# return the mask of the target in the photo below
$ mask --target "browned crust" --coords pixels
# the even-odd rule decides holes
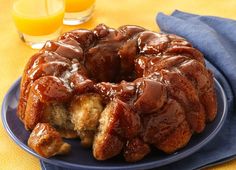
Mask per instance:
[[[180,126],[176,128],[176,130],[167,137],[163,142],[154,145],[158,148],[166,153],[170,154],[181,148],[183,148],[189,141],[192,135],[191,131],[187,122],[185,120]]]
[[[151,150],[150,149],[149,145],[145,143],[140,139],[139,138],[135,138],[133,139],[132,139],[128,141],[127,142],[124,148],[124,154],[123,152],[124,157],[127,162],[136,162],[142,159],[148,154],[149,154]]]

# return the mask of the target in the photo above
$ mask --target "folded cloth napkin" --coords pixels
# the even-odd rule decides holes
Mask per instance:
[[[158,14],[156,19],[161,31],[176,34],[186,38],[189,41],[197,48],[204,53],[205,56],[208,61],[206,63],[208,68],[209,68],[213,71],[215,76],[225,90],[228,104],[228,116],[224,125],[216,137],[207,145],[197,152],[192,155],[177,162],[158,168],[159,170],[181,169],[181,170],[198,169],[221,163],[236,158],[236,134],[235,136],[236,128],[236,110],[233,105],[236,94],[236,70],[236,21],[227,19],[209,16],[200,16],[177,11],[175,11],[170,17],[161,13]],[[41,161],[42,169],[45,170],[66,170],[64,169]]]

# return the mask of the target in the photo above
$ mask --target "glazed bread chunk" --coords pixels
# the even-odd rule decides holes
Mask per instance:
[[[38,123],[35,127],[30,136],[28,140],[28,145],[37,153],[42,156],[47,158],[55,155],[62,154],[67,154],[70,150],[70,145],[64,142],[63,141],[60,135],[50,124],[46,123]]]

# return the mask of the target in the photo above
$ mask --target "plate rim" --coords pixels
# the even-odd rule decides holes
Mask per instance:
[[[206,138],[195,145],[189,150],[183,151],[182,153],[174,155],[172,157],[161,160],[138,164],[133,164],[118,166],[98,166],[84,165],[66,162],[62,160],[50,159],[45,158],[39,155],[32,150],[20,140],[19,140],[11,130],[11,129],[8,125],[6,118],[7,109],[6,106],[9,96],[11,92],[12,91],[20,85],[21,77],[19,77],[11,86],[4,97],[2,104],[1,113],[2,121],[4,129],[6,130],[8,134],[15,143],[21,148],[32,155],[41,160],[50,164],[67,168],[74,168],[100,170],[119,170],[123,169],[130,170],[136,169],[137,170],[145,168],[154,168],[166,165],[180,160],[196,152],[213,139],[220,130],[222,127],[224,123],[228,113],[228,106],[226,94],[222,86],[219,81],[215,78],[214,79],[215,86],[218,86],[222,96],[224,106],[223,108],[222,115],[217,126],[214,129]]]

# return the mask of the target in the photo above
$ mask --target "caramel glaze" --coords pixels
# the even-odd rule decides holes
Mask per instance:
[[[175,35],[151,32],[141,27],[128,25],[122,26],[116,30],[102,24],[97,26],[94,30],[84,30],[80,29],[68,32],[59,37],[57,41],[48,41],[42,49],[36,54],[32,56],[25,68],[21,83],[21,89],[18,110],[18,116],[24,122],[26,129],[32,130],[38,122],[44,122],[43,111],[45,105],[54,102],[69,103],[73,96],[89,92],[94,92],[100,94],[104,100],[104,106],[113,100],[118,99],[128,104],[129,109],[133,110],[140,118],[141,126],[137,135],[125,138],[128,141],[127,146],[135,146],[135,143],[142,143],[145,147],[146,153],[149,149],[145,144],[154,144],[157,148],[162,149],[167,152],[171,152],[183,146],[177,146],[174,150],[162,148],[163,144],[169,142],[166,138],[171,137],[171,134],[179,127],[189,128],[188,136],[183,144],[184,146],[194,132],[200,133],[204,128],[207,121],[211,121],[216,117],[217,104],[212,73],[206,68],[203,55],[188,42],[184,39]],[[125,155],[133,154],[129,148],[125,151]]]

